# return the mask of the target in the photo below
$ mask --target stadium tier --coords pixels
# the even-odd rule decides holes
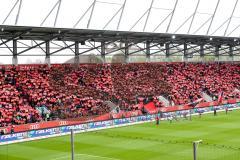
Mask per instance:
[[[214,100],[220,98],[218,93],[222,93],[222,99],[240,98],[239,90],[240,82],[240,65],[228,63],[214,63],[210,64],[194,63],[134,63],[130,64],[87,64],[75,65],[67,64],[47,66],[48,65],[36,65],[0,66],[0,127],[30,123],[48,120],[64,119],[94,116],[112,112],[115,109],[118,113],[122,111],[133,111],[146,112],[145,104],[152,103],[155,107],[159,108],[185,104],[193,102],[201,98],[204,93]],[[163,97],[168,102],[169,106],[158,98]],[[111,105],[106,102],[111,102]]]

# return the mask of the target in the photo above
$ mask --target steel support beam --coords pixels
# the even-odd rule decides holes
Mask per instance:
[[[195,10],[193,14],[192,19],[190,25],[188,29],[188,32],[187,33],[189,34],[191,30],[192,25],[194,21],[197,11],[199,6],[200,0],[198,0]]]
[[[144,48],[140,47],[137,43],[136,45],[133,46],[135,46],[145,53],[147,52],[143,50],[142,49]]]
[[[21,36],[30,31],[31,30],[26,30],[28,31],[25,31],[19,34],[13,35],[12,38],[8,39],[9,40],[3,41],[1,44],[0,42],[0,46],[9,42],[13,40],[17,39]]]
[[[148,12],[148,10],[146,10],[143,15],[139,18],[129,30],[130,32],[139,22]]]
[[[222,55],[226,54],[226,53],[230,55],[228,56],[230,56],[234,55],[229,52],[231,52],[235,51],[232,49],[232,51],[231,50],[232,47],[233,49],[233,45],[231,48],[231,45],[227,46],[229,47],[219,49],[219,51],[225,51],[223,53],[219,54],[219,56]],[[227,49],[228,49],[228,50],[227,51]]]
[[[194,49],[198,47],[199,46],[193,46],[192,48],[192,46],[189,48],[187,48],[188,43],[187,45],[186,43],[185,50],[184,48],[182,49],[178,49],[177,47],[178,51],[176,52],[171,53],[171,55],[173,55],[177,53],[179,53],[179,51],[183,53],[185,56],[191,55],[191,53],[189,54],[188,50],[190,49]],[[185,54],[184,53],[184,49],[185,51],[186,49]],[[180,45],[181,45],[181,44],[180,43]],[[173,48],[174,48],[174,47],[173,46]]]
[[[175,48],[181,45],[184,45],[182,44],[178,44],[174,46],[170,47],[170,42],[166,42],[168,43],[165,43],[165,49],[161,49],[161,50],[151,53],[151,55],[158,53],[162,51],[165,51],[166,52],[166,56],[168,57],[173,54],[177,53],[178,52],[170,53],[170,49]]]
[[[122,7],[120,7],[118,11],[117,9],[117,12],[112,16],[108,22],[104,25],[103,30],[107,27],[118,14],[122,9]]]
[[[151,46],[150,45],[150,41],[148,45],[147,44],[145,48],[142,48],[139,50],[129,53],[130,55],[138,52],[146,50],[146,55],[148,51],[147,52],[147,48],[148,46],[150,51],[150,49],[150,48],[154,47],[159,45],[160,44],[155,44]],[[149,54],[150,52],[149,50]]]
[[[217,45],[216,47],[215,45],[215,56],[217,56],[218,58],[219,54],[219,48],[221,48]]]
[[[13,55],[14,57],[17,56],[17,40],[13,40]]]
[[[122,18],[125,8],[127,0],[125,0],[123,5],[121,14],[118,22],[117,29],[118,31],[121,23]]]
[[[150,41],[146,41],[146,55],[150,55],[150,50],[151,46],[150,45]],[[158,45],[158,44],[157,43],[157,45]]]
[[[39,47],[46,55],[46,50],[42,49],[44,48],[40,46]],[[39,44],[34,40],[30,41],[33,42],[36,44]],[[33,43],[32,45],[27,47],[28,49],[30,47],[33,46]],[[18,42],[20,43],[19,40]],[[18,48],[19,48],[19,47],[18,46]],[[25,48],[26,48],[26,47],[25,47]]]
[[[191,45],[188,44],[188,46],[190,46],[190,48],[187,48],[189,49],[187,50],[192,49],[195,51],[199,51],[196,49],[194,49],[200,46],[198,45],[195,47],[191,47]]]
[[[18,55],[19,55],[30,50],[40,46],[41,45],[42,45],[47,42],[44,42],[46,41],[42,42],[31,47],[29,47],[29,48],[22,51],[17,54]]]
[[[228,52],[224,52],[223,54],[219,54],[219,51],[225,50],[231,48],[229,47],[219,49],[221,48],[217,46],[213,47],[215,48],[215,50],[208,53],[205,53],[209,55],[210,54],[214,53],[215,55],[215,56],[219,57],[219,55],[222,55]],[[233,49],[233,51],[234,51],[234,50]]]
[[[70,46],[69,48],[74,54],[75,54],[74,48],[73,50]],[[65,41],[61,41],[63,42],[65,46],[69,46],[68,45]]]
[[[61,48],[63,47],[65,47],[52,41],[49,43],[51,43]],[[52,48],[53,48],[53,47],[52,46]]]
[[[208,23],[208,21],[210,21],[212,17],[211,15],[198,29],[194,32],[192,33],[195,34],[202,28],[202,27]]]
[[[115,50],[110,51],[110,52],[104,54],[108,54],[113,53],[117,51],[122,50],[124,49],[124,51],[126,47],[129,47],[135,45],[139,43],[143,43],[145,41],[140,41],[136,42],[132,44],[128,44],[128,46],[121,47]],[[134,53],[136,52],[132,52],[130,53],[128,54],[130,55]],[[138,50],[137,52],[139,52]],[[143,50],[144,50],[144,49],[143,48]]]
[[[169,48],[170,44],[171,43],[165,43],[166,57],[169,57],[170,55],[170,46]]]
[[[90,41],[88,41],[91,46],[89,47],[93,46],[91,47],[95,47],[96,46],[94,42],[94,44]],[[101,50],[100,50],[98,48],[96,49],[101,55]],[[106,48],[106,47],[105,46],[105,48]]]
[[[128,63],[129,61],[129,44],[127,40],[125,42],[125,49],[124,54],[125,52],[124,56],[125,54],[125,63]]]
[[[95,6],[97,1],[95,0],[94,1],[92,7],[92,8],[89,19],[87,24],[87,28],[89,28],[91,23],[92,18]]]
[[[45,43],[46,47],[46,51],[45,64],[49,65],[49,67],[51,63],[50,62],[50,42],[48,41],[45,42],[46,44]]]
[[[75,43],[75,56],[78,56],[79,54],[79,42],[77,40]]]
[[[44,42],[46,43],[46,58],[50,58],[50,42],[48,41]]]
[[[237,51],[239,52],[232,55],[235,56],[240,54],[240,48],[236,48],[238,49],[234,49],[233,52],[236,51]]]
[[[199,49],[200,53],[200,57],[203,57],[204,55],[204,44],[200,44],[200,51]]]
[[[85,16],[92,7],[94,3],[94,1],[83,14],[78,20],[73,27],[73,28],[77,28],[76,27]]]
[[[152,0],[150,6],[148,10],[147,19],[146,17],[145,23],[143,29],[143,33],[145,30],[147,25],[151,12],[154,1],[155,0]]]
[[[74,62],[75,64],[79,64],[80,57],[79,56],[79,43],[77,40],[75,43],[75,49],[74,47],[75,51],[74,49],[75,53]]]
[[[28,48],[18,53],[18,55],[19,55],[30,50],[40,46],[44,44],[48,41],[50,41],[62,35],[56,35],[51,37],[46,41],[44,41],[35,45]],[[63,33],[62,32],[62,34],[63,34]],[[46,34],[46,36],[47,36],[47,35]],[[51,56],[51,53],[50,54]]]
[[[169,29],[170,28],[173,17],[178,3],[178,0],[176,0],[173,10],[171,16],[169,23],[166,30],[166,33],[168,33]]]
[[[40,26],[42,26],[45,22],[47,19],[51,14],[56,7],[58,4],[59,6],[60,0],[58,0],[56,3],[47,15],[41,23]]]
[[[202,49],[204,53],[203,56],[207,55],[205,54],[210,54],[216,52],[214,51],[215,52],[206,53],[205,50],[215,48],[214,46],[209,46],[207,47]],[[189,53],[192,54],[193,54],[198,52],[199,51],[195,51],[193,52]],[[199,53],[200,51],[201,52],[201,50],[201,45],[200,48]],[[200,53],[200,57],[201,55],[201,53]]]
[[[187,44],[185,41],[184,46],[183,53],[185,58],[187,58],[188,53],[188,49]]]
[[[3,21],[2,24],[4,24],[8,18],[9,17],[16,6],[18,4],[19,0],[17,0],[13,6],[8,14]]]
[[[190,15],[178,28],[173,32],[175,33],[179,31],[177,30],[180,30],[187,22],[187,20],[188,22],[193,15]]]
[[[230,24],[235,11],[236,7],[238,3],[238,0],[236,0],[235,4],[233,9],[229,20],[226,28],[224,34],[225,37],[226,35]]]
[[[17,40],[13,40],[13,51],[12,64],[14,65],[18,65],[18,61],[17,54],[18,56],[17,51]]]
[[[214,45],[208,46],[204,48],[204,51],[211,51],[207,53],[207,52],[204,53],[204,57],[206,55],[212,54],[210,53],[215,53],[215,46]]]
[[[128,41],[125,41],[125,55],[127,55],[128,57],[129,53],[129,45]]]
[[[66,46],[56,51],[50,53],[50,55],[52,55],[61,51],[69,48],[75,45],[75,43],[72,44],[67,46]]]
[[[59,0],[58,8],[57,11],[54,23],[54,27],[56,27],[57,22],[60,9],[62,0]]]
[[[104,64],[106,61],[105,57],[106,53],[105,42],[103,42],[105,41],[101,42],[101,57],[103,61]]]
[[[184,44],[179,44],[175,45],[171,44],[174,45],[168,48],[171,49],[175,48],[179,51],[177,52],[170,53],[168,54],[172,55],[176,53],[182,52],[183,54],[183,51],[179,49],[179,45],[180,46]]]
[[[221,0],[218,0],[213,14],[211,20],[211,21],[208,28],[206,35],[208,35],[212,25],[212,23],[215,17],[215,15],[217,11],[220,1]]]
[[[7,47],[3,47],[6,48],[13,54],[13,51],[7,44],[3,44]],[[1,41],[3,42],[2,38]],[[1,46],[0,48],[2,48]]]
[[[240,25],[236,26],[230,33],[229,32],[227,36],[229,36],[236,30],[240,27]]]
[[[171,11],[162,21],[158,24],[152,32],[155,32],[167,19],[172,13]]]
[[[229,18],[223,22],[215,31],[210,34],[212,35],[216,33],[216,32],[228,22],[230,18]]]
[[[17,42],[27,47],[31,47],[31,46],[24,43],[19,40]],[[19,47],[18,46],[18,48],[19,48]]]
[[[19,20],[20,13],[22,6],[22,0],[20,0],[18,11],[17,16],[16,14],[15,25],[19,24],[18,23],[18,19]]]
[[[150,42],[148,40],[146,43],[146,56],[147,62],[150,62],[150,55],[151,57],[150,48]]]
[[[91,51],[96,49],[101,48],[102,44],[101,45],[94,47],[80,53],[78,54],[80,55]],[[113,42],[108,42],[107,44],[105,41],[105,45],[108,45],[112,43]],[[117,39],[115,42],[118,41]]]
[[[229,47],[229,55],[232,56],[233,56],[233,46],[231,44]]]

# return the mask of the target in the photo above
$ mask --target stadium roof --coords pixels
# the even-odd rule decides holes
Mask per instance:
[[[179,0],[88,0],[43,0],[39,1],[25,0],[1,0],[0,11],[0,56],[5,56],[9,61],[11,57],[22,56],[45,56],[49,55],[58,56],[74,56],[82,54],[105,55],[109,54],[140,55],[174,55],[188,57],[203,55],[216,56],[222,55],[234,57],[240,55],[240,4],[239,0],[193,0],[189,1]]]
[[[164,33],[185,34],[238,37],[240,36],[240,7],[239,0],[193,0],[189,1],[179,0],[111,0],[45,0],[38,1],[26,0],[1,0],[0,11],[0,23],[4,25],[37,26],[65,28],[77,28],[86,29],[109,30],[132,31]]]
[[[69,49],[77,56],[91,51],[96,50],[103,56],[115,52],[120,51],[126,55],[143,52],[147,56],[162,52],[167,56],[175,54],[181,53],[186,57],[190,56],[191,57],[195,54],[199,54],[203,56],[207,54],[220,55],[224,54],[235,55],[239,54],[240,47],[240,42],[239,38],[233,37],[208,36],[198,35],[177,34],[159,33],[140,32],[122,31],[99,30],[83,29],[54,28],[46,27],[15,26],[0,25],[0,38],[1,40],[0,47],[8,49],[15,58],[20,55],[33,49],[40,48],[46,55],[48,57],[59,52]],[[85,50],[80,51],[79,43],[85,46],[87,42],[91,45],[86,48],[82,48]],[[134,52],[128,52],[133,45],[137,47]],[[57,50],[53,50],[51,43],[58,46]],[[26,39],[28,41],[35,42],[30,45],[25,43]],[[64,46],[54,43],[59,41],[64,43]],[[150,51],[155,47],[159,47],[153,52]],[[20,48],[19,44],[26,45]],[[100,43],[100,45],[96,45],[95,42]],[[143,44],[143,46],[139,46],[138,44]],[[108,45],[114,45],[109,48]],[[169,51],[175,49],[172,53]],[[205,51],[211,51],[206,54]],[[108,48],[112,51],[107,51]],[[124,46],[120,45],[121,42]]]
[[[235,45],[233,44],[238,44],[240,39],[237,37],[228,37],[212,36],[198,35],[178,34],[160,33],[144,32],[122,31],[101,30],[83,29],[58,28],[42,27],[18,26],[12,26],[0,25],[0,38],[7,40],[17,39],[22,40],[39,40],[44,41],[53,40],[70,41],[77,41],[79,42],[89,40],[97,42],[103,42],[114,41],[119,40],[123,42],[125,41],[132,42],[139,42],[148,41],[152,43],[164,43],[170,41],[176,43],[186,43],[190,42],[192,44],[205,44],[209,43],[214,44],[229,44]]]

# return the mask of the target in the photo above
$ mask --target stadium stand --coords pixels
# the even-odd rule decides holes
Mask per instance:
[[[240,65],[228,63],[211,64],[193,63],[136,63],[134,64],[82,64],[78,66],[74,65],[66,64],[59,65],[55,64],[50,67],[46,65],[35,65],[1,66],[0,73],[0,127],[37,122],[45,120],[50,120],[74,118],[98,115],[103,115],[112,111],[112,109],[105,101],[110,101],[117,105],[118,110],[111,116],[114,118],[122,116],[121,111],[132,111],[141,114],[153,109],[152,103],[158,108],[165,107],[157,98],[159,96],[165,97],[171,104],[178,105],[186,104],[194,101],[200,98],[203,92],[216,100],[220,92],[223,92],[223,99],[240,98],[239,90],[240,82]],[[150,104],[145,109],[144,104]]]

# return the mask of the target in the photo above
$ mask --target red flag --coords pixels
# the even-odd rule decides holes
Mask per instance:
[[[222,103],[223,99],[223,92],[220,92],[218,96],[218,103]]]

